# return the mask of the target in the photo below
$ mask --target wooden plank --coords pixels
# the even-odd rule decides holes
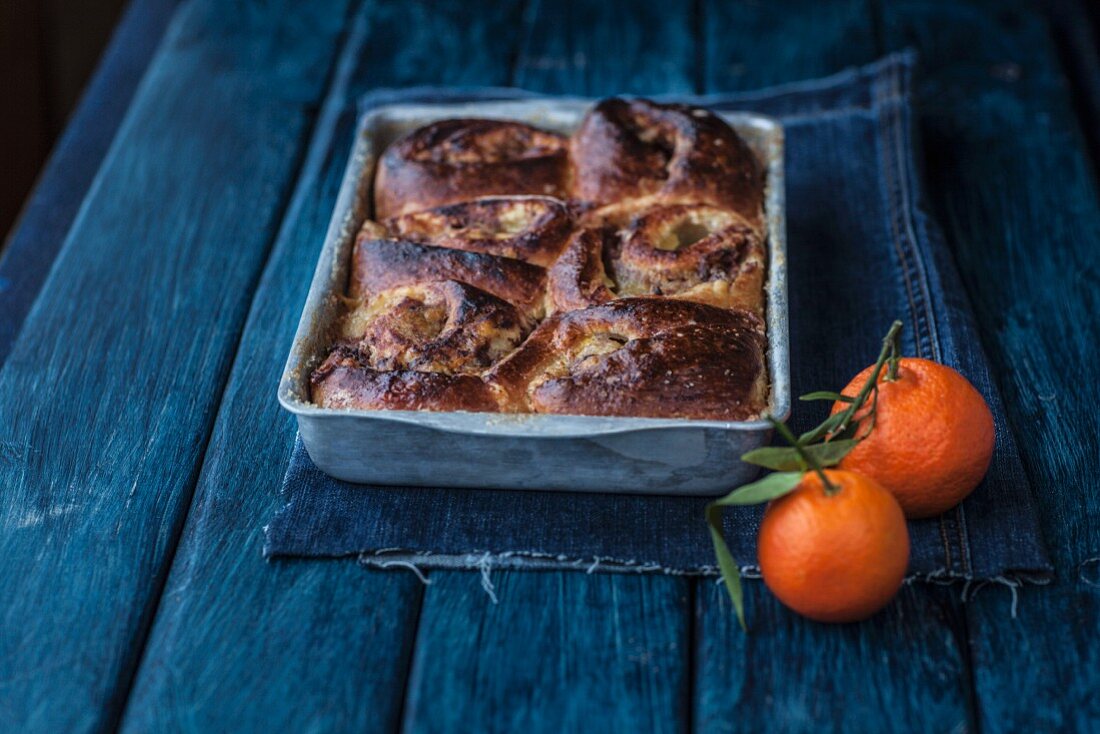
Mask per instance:
[[[566,572],[545,573],[509,571],[492,574],[496,601],[482,590],[477,577],[467,573],[433,573],[424,605],[408,691],[404,731],[518,732],[616,731],[687,732],[689,629],[683,613],[689,605],[690,584],[684,578]]]
[[[758,580],[746,582],[750,632],[742,633],[722,589],[709,581],[699,581],[697,591],[694,714],[696,730],[706,732],[755,731],[774,728],[783,731],[955,731],[969,728],[965,631],[953,597],[920,584],[904,588],[893,606],[859,625],[827,626],[805,620],[783,608]],[[807,0],[779,11],[769,4],[706,4],[708,92],[747,88],[833,73],[848,65],[868,62],[877,56],[872,8],[865,2],[817,3]]]
[[[966,4],[923,1],[887,3],[883,13],[885,36],[891,45],[914,44],[923,52],[927,74],[921,100],[929,189],[975,307],[983,339],[999,381],[1027,473],[1038,495],[1041,518],[1058,576],[1052,587],[978,593],[967,607],[980,723],[986,731],[1052,730],[1094,730],[1100,726],[1098,661],[1100,657],[1100,500],[1091,478],[1100,447],[1100,417],[1091,407],[1100,401],[1100,385],[1084,376],[1095,372],[1100,329],[1094,314],[1100,313],[1100,194],[1045,19],[1031,3],[976,0]]]
[[[117,720],[190,498],[197,466],[256,279],[264,261],[343,28],[343,7],[283,3],[277,8],[196,0],[182,8],[148,71],[92,189],[0,375],[0,551],[5,623],[0,628],[0,718],[9,730],[56,732],[106,729]]]
[[[964,626],[953,596],[958,590],[915,584],[904,586],[895,602],[874,619],[860,624],[826,625],[809,622],[786,610],[759,582],[746,583],[746,603],[752,626],[746,635],[737,624],[724,588],[712,582],[699,582],[698,593],[695,718],[697,732],[751,732],[763,730],[831,732],[870,731],[882,732],[965,731],[971,727],[964,702],[968,694]]]
[[[176,0],[136,0],[126,10],[79,104],[39,176],[38,181],[8,239],[0,247],[0,364],[4,362],[15,338],[41,287],[129,105],[131,98],[147,67],[177,4]]]
[[[684,579],[658,576],[601,575],[572,572],[509,572],[492,573],[498,605],[491,602],[468,572],[435,572],[426,593],[406,702],[406,731],[499,731],[556,732],[582,729],[588,731],[683,731],[688,725],[688,635],[690,628],[689,584]],[[691,92],[696,74],[689,40],[693,15],[690,2],[532,3],[524,19],[524,40],[515,76],[516,84],[532,89],[583,95],[603,95],[626,91],[636,93]]]
[[[660,94],[691,93],[696,90],[697,67],[694,8],[689,0],[670,0],[664,3],[617,0],[596,3],[583,0],[532,0],[525,14],[522,45],[513,74],[514,85],[550,94],[605,96],[617,94]]]
[[[375,86],[506,84],[521,10],[519,3],[499,3],[473,14],[462,3],[367,2],[351,25],[348,42],[280,232],[256,294],[207,453],[193,504],[122,725],[123,731],[393,731],[400,721],[404,688],[423,586],[410,571],[368,571],[351,561],[263,562],[261,525],[283,504],[278,490],[294,437],[294,421],[274,401],[274,392],[325,233],[352,140],[356,97]],[[465,574],[471,595],[482,595],[476,575]]]

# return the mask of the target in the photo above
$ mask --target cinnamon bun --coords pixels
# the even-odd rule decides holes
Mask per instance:
[[[359,240],[354,248],[349,294],[353,298],[368,298],[384,291],[402,286],[446,280],[454,280],[471,285],[515,306],[527,317],[540,318],[545,310],[545,269],[507,257],[422,244],[403,240],[373,239],[365,236]]]
[[[563,248],[573,228],[573,219],[566,204],[555,198],[539,196],[482,197],[471,201],[437,207],[388,219],[379,225],[372,222],[365,226],[364,234],[376,238],[382,236],[469,251],[509,257],[545,267],[553,263]]]
[[[568,141],[565,137],[518,122],[480,119],[450,119],[431,124],[416,130],[388,147],[378,163],[374,184],[375,217],[382,219],[488,195],[542,195],[564,198],[568,191],[569,172]]]
[[[492,389],[479,377],[474,375],[404,370],[382,371],[372,368],[362,352],[353,347],[337,346],[311,375],[312,399],[315,404],[328,408],[371,410],[432,410],[490,412],[499,410]]]
[[[762,320],[754,314],[684,301],[654,298],[625,298],[599,306],[553,315],[540,325],[517,351],[493,368],[487,378],[506,410],[517,412],[735,420],[756,419],[766,407],[765,339]]]
[[[483,398],[492,394],[481,383],[480,374],[514,349],[531,330],[532,321],[507,302],[467,284],[452,280],[392,288],[365,300],[345,316],[339,328],[340,343],[312,376],[314,401],[327,407],[352,407],[377,408],[399,404],[402,409],[473,410],[496,410]],[[470,390],[470,402],[464,402],[453,393]],[[380,393],[384,386],[397,391],[391,397]]]
[[[763,230],[764,182],[762,168],[750,148],[730,126],[707,109],[678,104],[662,104],[642,99],[611,98],[599,102],[586,116],[570,141],[573,164],[573,197],[595,208],[626,202],[633,207],[655,203],[690,203],[705,204],[735,212],[757,231]]]
[[[741,308],[759,314],[763,312],[764,247],[758,235],[734,212],[703,205],[650,206],[625,223],[612,218],[602,226],[582,230],[575,235],[548,275],[548,297],[551,311],[571,310],[604,303],[616,297],[658,295],[707,303],[724,308]]]

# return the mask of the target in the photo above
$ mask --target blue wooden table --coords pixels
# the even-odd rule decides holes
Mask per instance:
[[[1018,0],[801,0],[785,4],[707,0],[492,2],[135,0],[0,261],[0,730],[5,731],[649,731],[1040,731],[1100,729],[1100,492],[1097,488],[1100,314],[1100,214],[1096,170],[1100,68],[1089,6],[1066,1],[1049,10]],[[909,45],[923,53],[920,107],[929,189],[965,280],[1041,512],[1058,577],[1048,586],[969,588],[908,584],[889,610],[860,625],[824,627],[788,613],[754,581],[746,589],[753,634],[742,635],[719,587],[707,579],[561,572],[494,572],[495,602],[474,573],[432,572],[427,587],[411,572],[367,570],[350,561],[267,563],[261,559],[262,525],[275,511],[295,428],[273,399],[275,384],[306,292],[348,149],[355,97],[374,87],[416,85],[515,85],[555,94],[684,93],[748,89],[830,73]]]

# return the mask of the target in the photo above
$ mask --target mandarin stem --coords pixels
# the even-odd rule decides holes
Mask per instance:
[[[889,365],[886,380],[891,381],[897,380],[900,360],[900,346],[899,342],[901,322],[895,321],[883,342],[889,341],[890,349]]]
[[[817,459],[808,452],[785,424],[778,421],[769,414],[768,419],[776,430],[795,450],[804,463],[812,469],[819,477],[825,488],[826,494],[832,495],[840,490],[830,481]]]
[[[842,420],[833,432],[834,435],[843,432],[848,426],[857,411],[862,407],[881,375],[883,366],[891,352],[896,350],[897,340],[903,325],[900,320],[895,320],[883,340],[883,344],[871,374],[852,403],[844,411]]]

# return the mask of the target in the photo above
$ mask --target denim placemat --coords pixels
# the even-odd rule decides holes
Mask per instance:
[[[910,90],[915,56],[906,52],[830,77],[748,94],[711,96],[686,100],[721,110],[750,110],[781,117],[785,125],[792,383],[795,395],[819,389],[838,389],[877,355],[882,335],[895,317],[904,321],[903,353],[933,359],[961,370],[989,400],[996,422],[996,450],[986,481],[959,507],[936,519],[911,523],[911,576],[933,579],[998,580],[1009,584],[1046,579],[1052,571],[1037,524],[1034,501],[982,350],[970,308],[949,251],[936,225],[927,216],[916,163]],[[368,565],[463,568],[519,567],[678,573],[716,573],[703,513],[707,499],[430,488],[367,487],[334,480],[315,468],[299,439],[284,481],[285,504],[266,528],[265,556],[356,557]],[[419,89],[376,91],[363,100],[363,108],[398,102],[435,102],[528,97],[529,93],[513,89],[451,90]],[[755,561],[755,537],[762,508],[742,508],[726,512],[726,534],[733,553],[751,574]],[[805,430],[824,418],[825,404],[796,403],[791,423],[796,431]],[[491,473],[494,456],[485,456],[486,471]]]

